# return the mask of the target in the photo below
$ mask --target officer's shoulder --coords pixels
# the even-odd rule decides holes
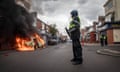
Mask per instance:
[[[73,18],[75,19],[79,19],[79,17],[77,16],[75,17]]]

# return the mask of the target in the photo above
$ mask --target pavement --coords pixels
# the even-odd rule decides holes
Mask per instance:
[[[109,49],[101,49],[97,50],[97,53],[106,55],[115,56],[120,56],[120,51]]]
[[[120,56],[120,44],[109,44],[108,46],[104,46],[100,48],[102,49],[98,49],[96,52],[99,54],[107,55],[112,56]],[[98,43],[86,43],[83,45],[88,46],[100,46],[100,44]]]

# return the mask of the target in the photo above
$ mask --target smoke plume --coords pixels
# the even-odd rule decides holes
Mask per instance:
[[[36,30],[32,25],[34,21],[34,20],[31,14],[22,7],[16,4],[14,0],[0,0],[0,45],[5,44],[7,44],[14,45],[16,36],[18,36],[24,38],[24,37],[28,37],[32,34],[38,31],[36,31]]]

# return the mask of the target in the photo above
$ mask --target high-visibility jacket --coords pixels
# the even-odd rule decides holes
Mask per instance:
[[[74,17],[72,21],[70,23],[69,27],[69,31],[71,34],[71,39],[76,39],[80,38],[80,20],[78,16],[76,17]]]
[[[70,22],[69,29],[73,28],[80,27],[80,21],[79,17],[74,17],[72,21]]]
[[[100,39],[104,39],[103,40],[107,39],[106,35],[100,35]]]

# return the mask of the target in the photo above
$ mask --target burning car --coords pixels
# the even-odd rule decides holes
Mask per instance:
[[[21,6],[16,4],[15,1],[16,0],[0,0],[0,30],[1,28],[0,33],[0,49],[4,49],[6,48],[10,49],[13,48],[20,51],[27,51],[31,50],[29,51],[33,50],[32,51],[36,48],[44,45],[44,41],[39,35],[39,34],[34,26],[33,27],[34,20],[32,16],[25,8]],[[7,47],[4,47],[5,46]]]

